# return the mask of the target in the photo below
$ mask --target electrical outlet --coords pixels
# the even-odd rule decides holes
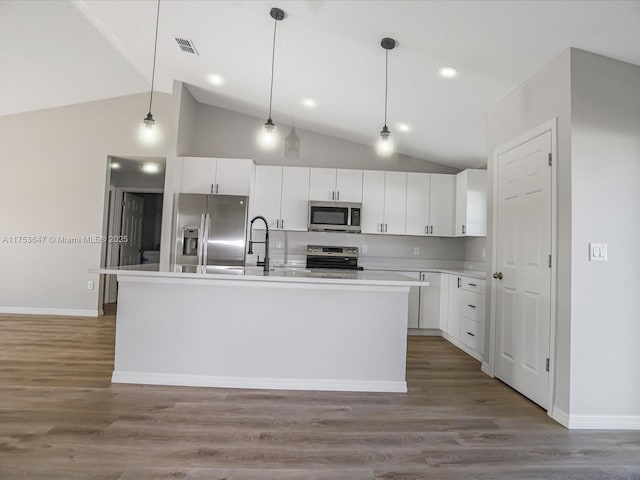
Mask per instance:
[[[89,290],[93,290],[94,288],[94,282],[93,280],[89,280],[87,284],[87,289]]]
[[[419,247],[414,247],[413,254],[415,256],[419,256],[420,252],[420,251]]]
[[[365,244],[364,243],[361,247],[360,252],[364,254],[365,253],[367,253],[367,245]]]

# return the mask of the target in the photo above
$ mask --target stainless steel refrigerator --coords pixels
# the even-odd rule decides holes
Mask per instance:
[[[245,266],[246,238],[248,197],[228,195],[184,194],[177,194],[175,205],[175,263],[179,265],[201,265]]]

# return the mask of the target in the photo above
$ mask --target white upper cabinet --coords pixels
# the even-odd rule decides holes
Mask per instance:
[[[182,157],[182,172],[180,193],[189,193],[242,195],[249,196],[255,165],[251,159],[235,159],[200,157]]]
[[[430,226],[430,217],[429,213],[430,207],[430,174],[424,173],[407,173],[406,216],[406,235],[428,235]]]
[[[454,227],[455,221],[456,176],[447,174],[430,174],[430,201],[429,206],[430,218],[430,222],[429,234],[435,236],[455,236],[455,231]]]
[[[406,235],[454,236],[455,188],[456,175],[417,173],[407,173],[407,210]]]
[[[310,168],[309,191],[309,200],[318,201],[334,201],[353,202],[358,203],[362,201],[362,170],[337,169],[323,168]]]
[[[345,202],[358,203],[362,203],[363,175],[363,170],[340,169],[336,169],[336,184],[337,200]]]
[[[255,173],[255,190],[252,204],[254,215],[261,215],[268,219],[270,229],[279,230],[297,230],[306,231],[308,226],[307,222],[309,190],[309,168],[299,167],[257,166]],[[258,230],[261,226],[256,224]]]
[[[254,215],[260,215],[266,218],[270,227],[275,229],[277,224],[279,226],[282,189],[282,171],[283,167],[277,166],[263,166],[257,165],[255,172],[255,185],[254,196],[251,202]],[[260,222],[255,222],[256,229],[260,229],[262,225]]]
[[[407,173],[402,172],[363,171],[362,217],[361,224],[363,233],[374,233],[405,234],[406,204]]]
[[[406,218],[406,200],[407,178],[407,173],[403,172],[386,172],[385,177],[385,197],[384,220],[384,233],[393,234],[405,234]]]
[[[283,167],[282,184],[282,197],[281,212],[279,228],[285,230],[307,231],[308,227],[308,210],[309,188],[309,179],[310,169],[305,167]]]
[[[486,236],[487,222],[487,170],[467,169],[457,175],[456,180],[456,223],[455,230],[456,236]]]
[[[361,227],[362,233],[383,233],[384,227],[385,195],[384,189],[385,187],[385,172],[381,171],[373,171],[365,170],[363,173],[363,188],[361,218]]]

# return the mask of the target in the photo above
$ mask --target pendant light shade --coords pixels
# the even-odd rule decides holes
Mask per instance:
[[[393,154],[394,150],[393,141],[391,137],[391,133],[387,125],[388,90],[388,55],[389,51],[396,47],[396,41],[391,38],[383,38],[381,42],[381,46],[385,51],[385,96],[384,119],[384,124],[382,129],[380,132],[380,137],[376,146],[378,154],[382,156],[389,156]]]
[[[277,137],[276,126],[271,117],[272,109],[273,82],[274,74],[275,51],[277,27],[278,22],[284,19],[286,15],[283,10],[274,7],[270,11],[270,15],[274,22],[274,29],[272,49],[271,76],[269,102],[269,111],[268,118],[263,127],[263,131],[261,137],[261,143],[264,148],[273,148],[277,143]]]
[[[152,108],[153,91],[154,87],[157,46],[159,18],[160,4],[160,0],[158,0],[157,5],[156,23],[154,44],[153,63],[150,96],[148,113],[143,120],[144,129],[143,130],[143,138],[147,141],[151,141],[155,140],[157,134],[155,121],[151,112]]]

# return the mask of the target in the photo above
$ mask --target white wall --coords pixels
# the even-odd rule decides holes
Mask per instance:
[[[582,416],[635,416],[636,426],[640,428],[640,297],[640,250],[637,243],[640,238],[640,67],[578,50],[573,50],[571,58],[572,114],[572,282],[571,417],[577,424],[583,421]],[[588,262],[588,242],[608,243],[608,258],[606,262]]]
[[[20,312],[96,314],[98,305],[98,276],[88,273],[88,269],[100,267],[101,244],[51,244],[47,238],[43,244],[2,243],[3,237],[15,235],[102,235],[108,155],[123,156],[165,156],[166,144],[164,140],[153,146],[142,145],[138,139],[138,129],[148,109],[148,95],[141,94],[57,108],[0,117],[0,158],[3,164],[0,179],[0,263],[2,270],[0,277],[0,312]],[[157,93],[154,97],[154,113],[159,129],[166,133],[169,116],[169,95]],[[87,280],[94,280],[95,290],[87,290]]]
[[[558,154],[556,159],[557,171],[557,215],[558,221],[557,238],[558,242],[557,261],[557,319],[555,372],[556,376],[556,389],[555,408],[559,408],[564,412],[569,412],[570,392],[571,291],[571,108],[570,72],[570,51],[567,50],[525,83],[488,111],[488,197],[489,201],[487,246],[493,245],[493,226],[494,218],[493,205],[495,164],[493,154],[497,148],[550,120],[557,118],[557,132]],[[490,322],[486,322],[485,351],[489,352]],[[490,271],[493,260],[493,253],[489,247],[487,265]],[[487,302],[487,319],[491,319],[491,302]],[[487,284],[487,299],[492,293],[490,280]]]

